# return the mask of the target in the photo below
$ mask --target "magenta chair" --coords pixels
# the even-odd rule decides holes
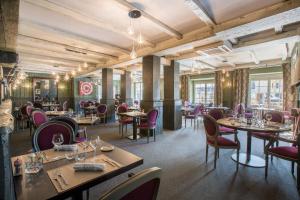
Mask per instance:
[[[37,128],[44,123],[49,121],[48,117],[47,116],[44,111],[40,110],[34,110],[31,115],[31,117],[34,128]]]
[[[205,129],[206,137],[206,162],[207,164],[208,156],[208,152],[209,146],[211,146],[215,148],[214,157],[214,170],[216,167],[217,156],[219,155],[219,149],[235,149],[237,150],[237,154],[236,170],[238,170],[239,162],[239,157],[240,143],[237,137],[237,133],[234,134],[234,141],[229,139],[222,136],[219,131],[219,127],[215,119],[209,115],[204,115],[203,120]]]
[[[96,114],[99,119],[102,120],[102,118],[105,124],[106,122],[107,107],[105,104],[104,104],[99,104],[97,107],[97,114]]]
[[[212,109],[208,112],[208,116],[209,115],[215,119],[216,121],[220,119],[224,118],[224,115],[222,110],[220,109],[214,108],[216,109]],[[219,126],[219,130],[220,134],[224,135],[227,134],[236,134],[237,132],[237,130],[230,128],[222,126]]]
[[[154,140],[155,142],[156,140],[156,131],[155,131],[157,123],[158,114],[159,114],[157,109],[151,109],[147,114],[147,116],[146,121],[142,121],[138,126],[138,129],[143,130],[147,130],[147,143],[149,143],[149,139],[150,131],[151,129],[153,134]]]
[[[119,117],[118,122],[119,120],[119,134],[121,134],[122,132],[122,136],[123,138],[123,128],[125,124],[126,130],[126,135],[127,133],[127,125],[129,124],[133,124],[133,119],[130,117],[122,116],[118,114],[123,113],[124,113],[128,111],[127,109],[128,108],[122,105],[120,105],[119,107],[118,105],[117,112],[117,113]]]
[[[265,149],[266,143],[266,141],[268,141],[273,137],[274,133],[266,132],[251,132],[251,135],[256,138],[264,140],[263,141],[263,145]],[[271,122],[284,123],[284,120],[283,113],[279,111],[271,111],[266,113],[265,112],[264,119],[265,117],[268,113],[272,115],[272,117]],[[276,142],[277,144],[278,147],[278,142]]]
[[[185,121],[185,129],[186,127],[186,120],[189,119],[191,120],[191,127],[192,125],[193,120],[194,122],[194,128],[196,128],[196,121],[201,112],[201,106],[199,105],[197,105],[192,112],[188,112],[188,113],[184,115]]]
[[[157,197],[158,192],[160,183],[161,171],[161,169],[157,167],[151,167],[153,168],[146,169],[141,172],[130,177],[129,179],[117,186],[113,189],[105,194],[99,199],[101,200],[155,200]]]
[[[56,121],[49,121],[39,126],[36,130],[33,136],[33,147],[34,151],[40,151],[49,149],[53,148],[52,139],[53,135],[61,133],[63,136],[64,141],[63,144],[69,144],[73,143],[74,139],[74,134],[73,130],[71,126],[64,122]]]
[[[300,159],[298,149],[298,145],[294,143],[296,142],[281,138],[277,135],[272,135],[269,141],[269,142],[265,148],[265,178],[267,178],[268,174],[269,155],[273,156],[289,161],[291,161],[291,171],[293,175],[294,173],[294,163],[297,163],[297,185],[298,191],[300,188],[300,167],[299,169]],[[289,145],[284,146],[280,146],[274,147],[274,143],[278,141],[279,140],[281,140],[285,142],[292,143],[292,145],[288,146]],[[300,141],[300,139],[299,137],[297,142],[299,145]]]

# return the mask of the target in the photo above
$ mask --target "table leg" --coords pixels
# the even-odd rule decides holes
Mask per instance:
[[[133,117],[133,135],[128,136],[127,138],[132,140],[136,140],[140,138],[139,134],[138,136],[137,133],[137,118],[135,117]]]
[[[265,160],[262,158],[258,156],[252,155],[251,152],[251,146],[252,138],[251,133],[249,130],[247,133],[247,146],[246,153],[240,153],[239,158],[239,163],[246,166],[251,167],[257,168],[261,168],[265,167]],[[237,159],[237,156],[235,152],[231,157],[233,160],[237,162],[236,157]]]

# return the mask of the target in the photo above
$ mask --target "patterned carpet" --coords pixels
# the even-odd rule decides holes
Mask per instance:
[[[264,200],[268,199],[277,200],[293,200],[299,199],[299,195],[296,189],[296,182],[290,171],[290,163],[280,159],[274,159],[269,168],[269,177],[267,181],[264,178],[264,168],[252,168],[241,166],[236,174],[235,168],[235,164],[230,157],[234,150],[220,150],[220,157],[217,162],[217,169],[213,171],[213,148],[210,149],[208,164],[205,164],[205,137],[202,123],[196,131],[192,127],[183,128],[177,131],[164,131],[164,133],[157,136],[157,141],[147,144],[145,137],[136,142],[120,137],[118,133],[118,128],[117,124],[110,124],[105,125],[88,126],[88,136],[92,138],[98,135],[104,140],[144,158],[144,164],[131,172],[136,172],[149,167],[156,166],[162,168],[163,172],[159,192],[158,199],[163,200],[216,200],[220,199],[235,200],[241,199],[246,200]],[[31,148],[31,138],[27,130],[17,132],[13,134],[11,139],[12,151],[12,155],[16,155],[23,154]],[[90,199],[97,199],[106,191],[127,178],[127,173],[126,173],[91,189]],[[253,148],[252,152],[257,155],[263,156],[263,142],[257,139],[252,139]],[[241,142],[242,152],[246,147],[246,136],[245,132],[239,132],[239,138]],[[130,126],[128,132],[132,131]]]

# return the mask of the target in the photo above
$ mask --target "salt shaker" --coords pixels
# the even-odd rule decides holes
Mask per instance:
[[[16,177],[17,175],[21,175],[22,171],[22,162],[18,157],[14,162],[15,172]]]

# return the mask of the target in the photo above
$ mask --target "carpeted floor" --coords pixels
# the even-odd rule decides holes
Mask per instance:
[[[221,150],[217,165],[217,169],[213,171],[213,149],[210,149],[208,164],[205,164],[205,135],[202,124],[196,131],[190,127],[185,128],[175,131],[164,131],[164,133],[157,136],[157,141],[147,144],[146,138],[140,140],[136,142],[120,138],[117,124],[89,126],[88,133],[90,137],[94,137],[98,135],[104,140],[144,158],[144,164],[131,172],[136,172],[149,167],[156,166],[162,168],[163,172],[159,192],[158,199],[165,200],[216,200],[220,199],[235,200],[263,200],[267,199],[278,200],[295,200],[300,198],[296,188],[296,181],[290,171],[290,163],[280,159],[274,159],[269,168],[269,176],[267,182],[264,178],[264,168],[252,168],[241,166],[236,174],[235,164],[230,157],[233,152],[232,150]],[[22,154],[31,148],[31,138],[27,130],[12,134],[12,155],[17,155]],[[90,199],[97,199],[106,191],[127,178],[127,173],[126,173],[91,189]],[[263,145],[261,140],[253,139],[252,142],[253,148],[252,152],[257,155],[263,156]],[[239,132],[239,138],[241,142],[242,151],[244,151],[246,146],[246,136],[245,132]],[[128,129],[129,133],[132,130]]]

